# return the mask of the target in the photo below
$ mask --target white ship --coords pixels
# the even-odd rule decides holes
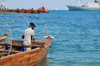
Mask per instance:
[[[100,11],[100,0],[95,0],[95,2],[89,2],[85,5],[80,5],[80,0],[79,0],[79,4],[77,5],[66,5],[69,9],[69,11]]]

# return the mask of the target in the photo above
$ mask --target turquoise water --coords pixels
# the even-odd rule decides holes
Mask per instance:
[[[60,10],[56,11],[50,11],[50,13],[47,13],[35,14],[39,17],[44,21],[46,25],[48,30],[48,34],[54,36],[54,38],[51,44],[52,47],[49,50],[49,52],[47,58],[42,59],[44,60],[37,66],[100,66],[100,11],[93,11],[95,12],[87,11],[73,11]],[[29,16],[25,16],[25,18],[27,18],[29,22],[34,22],[36,24],[36,28],[34,30],[36,34],[35,34],[34,38],[38,39],[39,38],[43,38],[44,35],[46,35],[46,33],[39,33],[37,32],[45,31],[45,27],[43,23],[38,19],[37,19],[34,17],[29,18]],[[28,28],[29,25],[25,21],[23,18],[21,18],[13,25],[16,26],[23,26],[21,27],[13,28],[12,32],[14,33],[11,33],[15,35],[18,34],[23,34],[24,30],[24,29]],[[14,36],[13,39],[20,39],[21,41],[21,36]],[[8,32],[8,29],[2,29],[2,32],[0,32],[0,34],[4,33],[5,31]],[[12,20],[11,18],[13,17],[8,17],[9,22],[11,19],[13,22],[14,18]],[[0,27],[6,27],[1,25],[3,24],[0,23]],[[9,36],[7,40],[10,40]],[[4,19],[7,19],[3,17],[1,17]],[[16,16],[15,20],[17,18]],[[10,23],[9,25],[11,25]],[[23,23],[24,22],[26,23]],[[0,30],[1,31],[1,28]]]
[[[52,49],[51,47],[47,57],[48,58],[47,61],[47,66],[100,66],[100,11],[93,11],[95,12],[87,11],[50,11],[50,13],[46,14],[41,14],[38,16],[42,17],[45,22],[47,22],[48,30],[49,30],[49,34],[53,35],[56,38],[52,41],[51,45],[52,43]]]

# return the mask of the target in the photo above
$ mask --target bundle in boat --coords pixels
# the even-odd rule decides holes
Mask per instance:
[[[5,42],[7,37],[7,36],[0,35],[0,42]],[[0,48],[1,50],[3,46],[0,46]]]
[[[7,38],[8,35],[9,37],[9,34],[7,33],[0,35],[0,42],[5,42]],[[0,50],[2,47],[3,46],[0,46]]]
[[[7,36],[0,35],[0,42],[5,42],[7,37]]]
[[[0,35],[0,42],[5,42],[8,35],[9,37],[9,34],[7,33],[4,34]]]

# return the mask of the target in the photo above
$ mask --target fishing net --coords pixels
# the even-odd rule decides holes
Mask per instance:
[[[48,34],[47,30],[48,32],[46,25],[42,19],[37,16],[33,14],[28,14],[14,13],[0,13],[0,35],[4,34],[2,33],[6,33],[10,34],[7,39],[7,41],[12,41],[12,39],[14,40],[18,39],[16,40],[22,40],[22,36],[24,32],[25,29],[29,28],[30,25],[28,25],[32,22],[37,26],[34,28],[35,36],[33,36],[37,39],[42,38],[44,34],[45,37],[45,33],[47,36]],[[11,43],[10,49],[11,51],[12,43],[12,42]]]

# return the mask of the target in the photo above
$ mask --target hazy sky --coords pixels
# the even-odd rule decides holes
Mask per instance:
[[[7,6],[10,10],[11,9],[21,8],[19,9],[23,8],[27,8],[25,9],[32,8],[37,9],[43,5],[41,4],[43,4],[45,8],[50,10],[55,9],[58,7],[59,10],[67,10],[69,9],[65,6],[68,5],[77,5],[78,4],[78,0],[5,0],[5,2]],[[82,5],[87,3],[88,2],[94,2],[94,0],[81,0],[81,3]],[[0,6],[3,2],[3,0],[0,0]]]

